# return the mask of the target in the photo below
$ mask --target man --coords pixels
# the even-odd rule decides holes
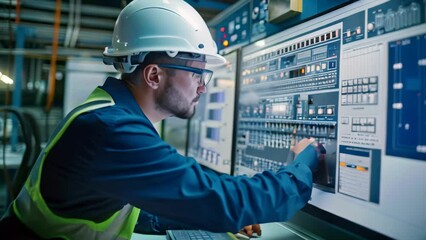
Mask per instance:
[[[37,161],[25,185],[9,211],[8,216],[23,224],[38,236],[44,238],[88,239],[129,239],[137,224],[139,209],[190,227],[208,230],[236,232],[245,225],[249,231],[253,223],[257,223],[287,220],[309,200],[312,189],[312,172],[318,164],[317,152],[311,144],[314,139],[304,139],[293,148],[297,156],[293,163],[275,173],[267,171],[252,177],[220,175],[199,165],[194,159],[179,155],[176,150],[160,139],[152,124],[170,116],[188,118],[193,115],[199,98],[204,92],[213,72],[205,69],[206,63],[224,63],[223,57],[217,54],[217,49],[203,20],[193,8],[183,1],[134,0],[121,12],[114,29],[112,45],[104,51],[105,63],[112,64],[122,73],[121,80],[109,77],[102,87],[95,89],[86,102],[72,111],[59,126]],[[260,231],[256,224],[253,230]]]

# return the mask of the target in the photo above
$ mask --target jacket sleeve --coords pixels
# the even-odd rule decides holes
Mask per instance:
[[[162,234],[162,235],[166,234],[166,230],[172,230],[195,229],[195,227],[165,218],[154,215],[145,211],[141,210],[137,223],[135,227],[134,232],[145,234],[152,234],[157,235]]]
[[[150,124],[144,123],[147,127],[141,128],[141,123],[134,124],[127,122],[117,122],[102,124],[96,130],[97,136],[90,140],[98,143],[93,145],[95,149],[91,149],[96,157],[90,163],[90,167],[86,176],[87,184],[93,185],[93,189],[114,198],[120,198],[123,202],[131,204],[155,215],[198,228],[214,231],[238,231],[241,227],[251,224],[278,221],[285,221],[289,219],[306,204],[310,197],[312,189],[312,173],[309,167],[317,158],[316,151],[312,146],[308,146],[296,159],[293,163],[277,172],[266,171],[253,177],[220,175],[202,168],[194,159],[182,156],[175,149],[163,142]],[[86,131],[96,131],[91,128]]]

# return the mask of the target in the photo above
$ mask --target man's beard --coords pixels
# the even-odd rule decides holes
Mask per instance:
[[[157,105],[157,109],[160,109],[161,111],[165,111],[169,113],[173,116],[180,118],[185,119],[191,118],[195,113],[195,105],[193,105],[194,102],[198,102],[200,96],[198,96],[189,103],[187,99],[178,89],[176,89],[172,83],[167,83],[162,93],[157,97],[156,101]]]

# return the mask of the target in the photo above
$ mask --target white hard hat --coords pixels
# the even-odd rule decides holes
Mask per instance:
[[[109,64],[114,64],[115,68],[121,72],[131,72],[141,63],[148,52],[167,52],[170,57],[174,57],[180,52],[192,53],[205,56],[205,61],[209,64],[217,65],[225,63],[225,59],[217,53],[217,47],[205,22],[196,10],[183,0],[134,0],[125,7],[118,16],[114,29],[111,47],[106,47],[104,53],[104,63]]]

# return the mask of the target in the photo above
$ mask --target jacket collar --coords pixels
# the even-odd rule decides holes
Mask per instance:
[[[116,106],[117,106],[130,110],[132,113],[145,115],[140,107],[137,103],[134,97],[131,92],[125,84],[124,81],[117,79],[113,77],[108,77],[105,82],[101,88],[108,92],[110,94],[114,101]]]

